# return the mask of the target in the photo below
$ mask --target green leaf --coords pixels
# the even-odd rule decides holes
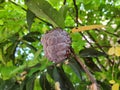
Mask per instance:
[[[35,17],[35,14],[33,13],[28,9],[27,12],[27,16],[26,14],[27,19],[28,29],[30,32],[31,27]]]
[[[80,65],[75,61],[77,60],[71,59],[69,63],[69,65],[73,70],[79,78],[80,79],[82,79],[82,70],[83,72],[82,67],[80,67]]]
[[[68,8],[68,6],[67,5],[63,5],[59,10],[60,14],[64,17],[64,21],[65,20]]]
[[[16,42],[11,44],[6,50],[7,54],[6,52],[6,58],[9,62],[10,59],[13,60],[14,63],[15,53],[16,49],[19,42],[17,40]]]
[[[34,90],[42,90],[39,84],[39,79],[37,77],[34,84]]]
[[[94,63],[93,58],[89,57],[85,57],[83,58],[85,63],[87,66],[88,67],[89,67],[91,71],[96,72],[94,71],[100,72],[101,71],[99,67],[98,67],[96,63],[95,65],[95,61]]]
[[[20,85],[20,86],[19,90],[33,90],[34,88],[34,83],[36,78],[36,74],[33,75],[29,76],[31,77],[27,76],[25,78]]]
[[[40,54],[42,50],[40,49],[37,51],[36,52],[34,55],[36,55],[34,57],[34,61],[37,60],[38,62],[37,58],[38,59]],[[36,62],[35,61],[35,63],[36,63]]]
[[[60,86],[61,90],[74,90],[74,88],[71,82],[62,68],[63,67],[50,67],[49,69],[48,67],[48,72],[52,78],[53,78],[55,82],[59,82],[60,84]]]
[[[4,24],[3,20],[0,20],[0,25],[3,25]]]
[[[44,72],[42,75],[41,73],[40,82],[40,83],[42,90],[51,90],[51,86],[46,77],[46,74]]]
[[[92,0],[76,0],[78,4],[79,3],[84,3],[85,5],[90,3]]]
[[[51,6],[47,1],[43,0],[27,0],[26,5],[27,3],[28,8],[38,17],[45,20],[50,23],[55,27],[64,27],[64,17],[62,16],[61,15],[58,11]]]
[[[102,89],[100,90],[105,90],[103,89],[107,90],[111,90],[111,88],[110,84],[109,84],[104,81],[105,82],[99,81],[98,80],[98,84],[102,86],[101,87]],[[108,81],[107,80],[107,82],[108,82]]]
[[[24,36],[23,35],[23,39],[29,42],[34,42],[40,39],[37,37],[41,35],[40,32],[36,32],[38,31],[34,32],[31,32]]]
[[[15,83],[15,79],[12,78],[4,81],[2,81],[2,83],[0,85],[0,90],[18,90],[17,87],[18,89],[19,85]],[[13,87],[14,87],[14,88],[13,89]]]
[[[86,48],[82,50],[79,52],[79,53],[81,57],[94,57],[105,56],[107,55],[103,52],[101,52],[93,48]]]
[[[76,32],[77,33],[71,33],[70,35],[72,38],[72,47],[76,53],[79,53],[80,50],[83,49],[84,44],[85,46],[85,42],[86,41],[82,40],[82,35],[81,37],[80,33]]]
[[[120,8],[120,1],[118,0],[116,0],[115,4],[115,8],[116,6],[119,10]]]
[[[13,76],[21,70],[23,70],[26,66],[27,65],[22,65],[18,67],[13,70],[9,73],[12,77],[13,74]]]
[[[0,4],[6,1],[4,0],[0,0]]]
[[[34,86],[34,82],[36,77],[34,76],[36,75],[32,75],[27,81],[26,86],[26,90],[33,90]]]
[[[62,67],[55,67],[53,71],[53,76],[55,81],[60,83],[60,86],[61,90],[67,90],[65,89],[70,90],[68,89],[74,90],[74,88],[70,80],[65,73]]]
[[[6,64],[3,58],[3,49],[0,49],[0,61],[4,66]]]
[[[36,72],[37,72],[41,69],[40,68],[41,65],[39,63],[34,66],[30,67],[30,72],[29,70],[28,76],[30,76]]]
[[[13,66],[6,67],[8,66],[4,67],[0,67],[0,69],[1,75],[4,80],[11,78],[12,75],[10,73],[17,67]]]

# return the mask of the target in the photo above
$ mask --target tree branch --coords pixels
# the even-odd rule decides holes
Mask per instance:
[[[98,85],[95,78],[94,78],[90,72],[87,68],[85,64],[83,64],[83,63],[78,56],[74,53],[73,49],[71,50],[74,57],[80,65],[81,65],[83,69],[86,73],[92,83],[93,84],[94,84],[96,88],[92,90],[99,90]]]
[[[106,31],[104,31],[105,33],[110,34],[114,36],[119,38],[119,35]]]
[[[86,33],[90,36],[90,37],[95,43],[99,48],[101,51],[105,53],[104,49],[99,45],[99,44],[89,32]],[[108,56],[106,56],[106,57],[111,65],[112,64],[113,64],[111,60],[110,60]]]
[[[27,10],[18,4],[17,4],[14,2],[10,0],[8,1],[10,2],[16,6],[20,7],[22,10],[27,11]]]
[[[83,38],[87,41],[87,44],[88,42],[90,46],[94,48],[93,46],[88,40],[82,32],[79,32]],[[85,46],[85,48],[86,48],[86,47]]]
[[[75,20],[78,28],[78,8],[76,4],[76,0],[73,0],[74,5],[76,13],[76,20]]]
[[[64,0],[63,3],[64,6],[66,4],[66,0]]]

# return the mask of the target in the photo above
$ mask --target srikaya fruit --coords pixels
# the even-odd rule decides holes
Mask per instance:
[[[55,28],[57,29],[51,30],[42,36],[41,40],[41,44],[42,43],[45,56],[51,61],[55,62],[56,63],[60,62],[64,60],[68,57],[68,54],[69,56],[71,52],[70,49],[71,40],[70,37],[67,32],[59,28]]]

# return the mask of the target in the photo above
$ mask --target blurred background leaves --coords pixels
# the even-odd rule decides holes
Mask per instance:
[[[60,85],[61,90],[88,90],[91,83],[86,75],[84,71],[77,61],[72,56],[68,58],[65,62],[63,62],[58,65],[51,62],[46,58],[44,56],[43,48],[40,41],[42,35],[48,31],[56,27],[60,27],[67,31],[70,34],[72,41],[71,47],[73,48],[76,54],[80,56],[81,59],[87,67],[92,74],[96,79],[101,89],[102,90],[110,90],[110,89],[114,90],[115,88],[119,89],[120,81],[120,57],[115,55],[109,55],[108,52],[111,48],[111,46],[119,46],[119,42],[120,26],[120,1],[118,0],[115,1],[111,0],[76,0],[76,4],[78,8],[78,24],[76,21],[76,10],[72,0],[24,0],[0,0],[0,90],[54,90],[57,81]],[[82,26],[93,25],[97,24],[98,25],[104,25],[108,26],[104,29],[98,30],[91,30],[83,32],[71,33],[71,30],[76,26],[77,23],[79,27]],[[108,81],[115,80],[115,84],[111,85]],[[114,50],[110,52],[112,54]],[[117,87],[115,86],[117,83]]]

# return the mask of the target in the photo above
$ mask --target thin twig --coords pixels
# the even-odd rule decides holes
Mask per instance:
[[[104,32],[112,35],[119,38],[120,36],[116,34],[106,31],[104,31]]]
[[[86,43],[90,43],[89,44],[93,49],[94,47],[93,46],[85,36],[84,34],[80,32],[81,36],[88,42]],[[85,46],[85,48],[86,48],[86,47]]]
[[[90,45],[90,46],[94,48],[93,46],[82,33],[80,31],[80,33],[84,38]],[[96,56],[96,59],[100,66],[106,71],[105,67],[101,64],[98,58]],[[85,48],[86,48],[86,47],[85,46]]]
[[[78,28],[78,8],[76,4],[76,0],[73,0],[74,5],[76,13],[76,20],[75,20]]]
[[[115,32],[120,28],[120,24],[119,23],[114,31]]]
[[[105,53],[105,51],[103,49],[94,38],[88,31],[87,33],[94,42],[99,48],[99,49]]]
[[[105,52],[104,50],[99,44],[89,32],[87,32],[87,33],[94,42],[99,48],[104,54]],[[112,64],[113,64],[111,60],[110,60],[108,56],[106,56],[106,57],[111,65]]]
[[[18,4],[17,4],[14,2],[10,0],[9,0],[11,3],[21,8],[22,10],[27,11],[27,10]]]
[[[66,0],[64,0],[63,3],[64,6],[66,4]]]
[[[108,34],[112,35],[116,37],[119,37],[119,35],[109,32],[105,30],[103,31],[96,29],[95,30],[99,32],[104,32]],[[93,30],[94,30],[94,29],[93,28]]]
[[[97,57],[96,58],[96,59],[100,66],[101,67],[106,71],[108,71],[106,69],[101,63]]]

